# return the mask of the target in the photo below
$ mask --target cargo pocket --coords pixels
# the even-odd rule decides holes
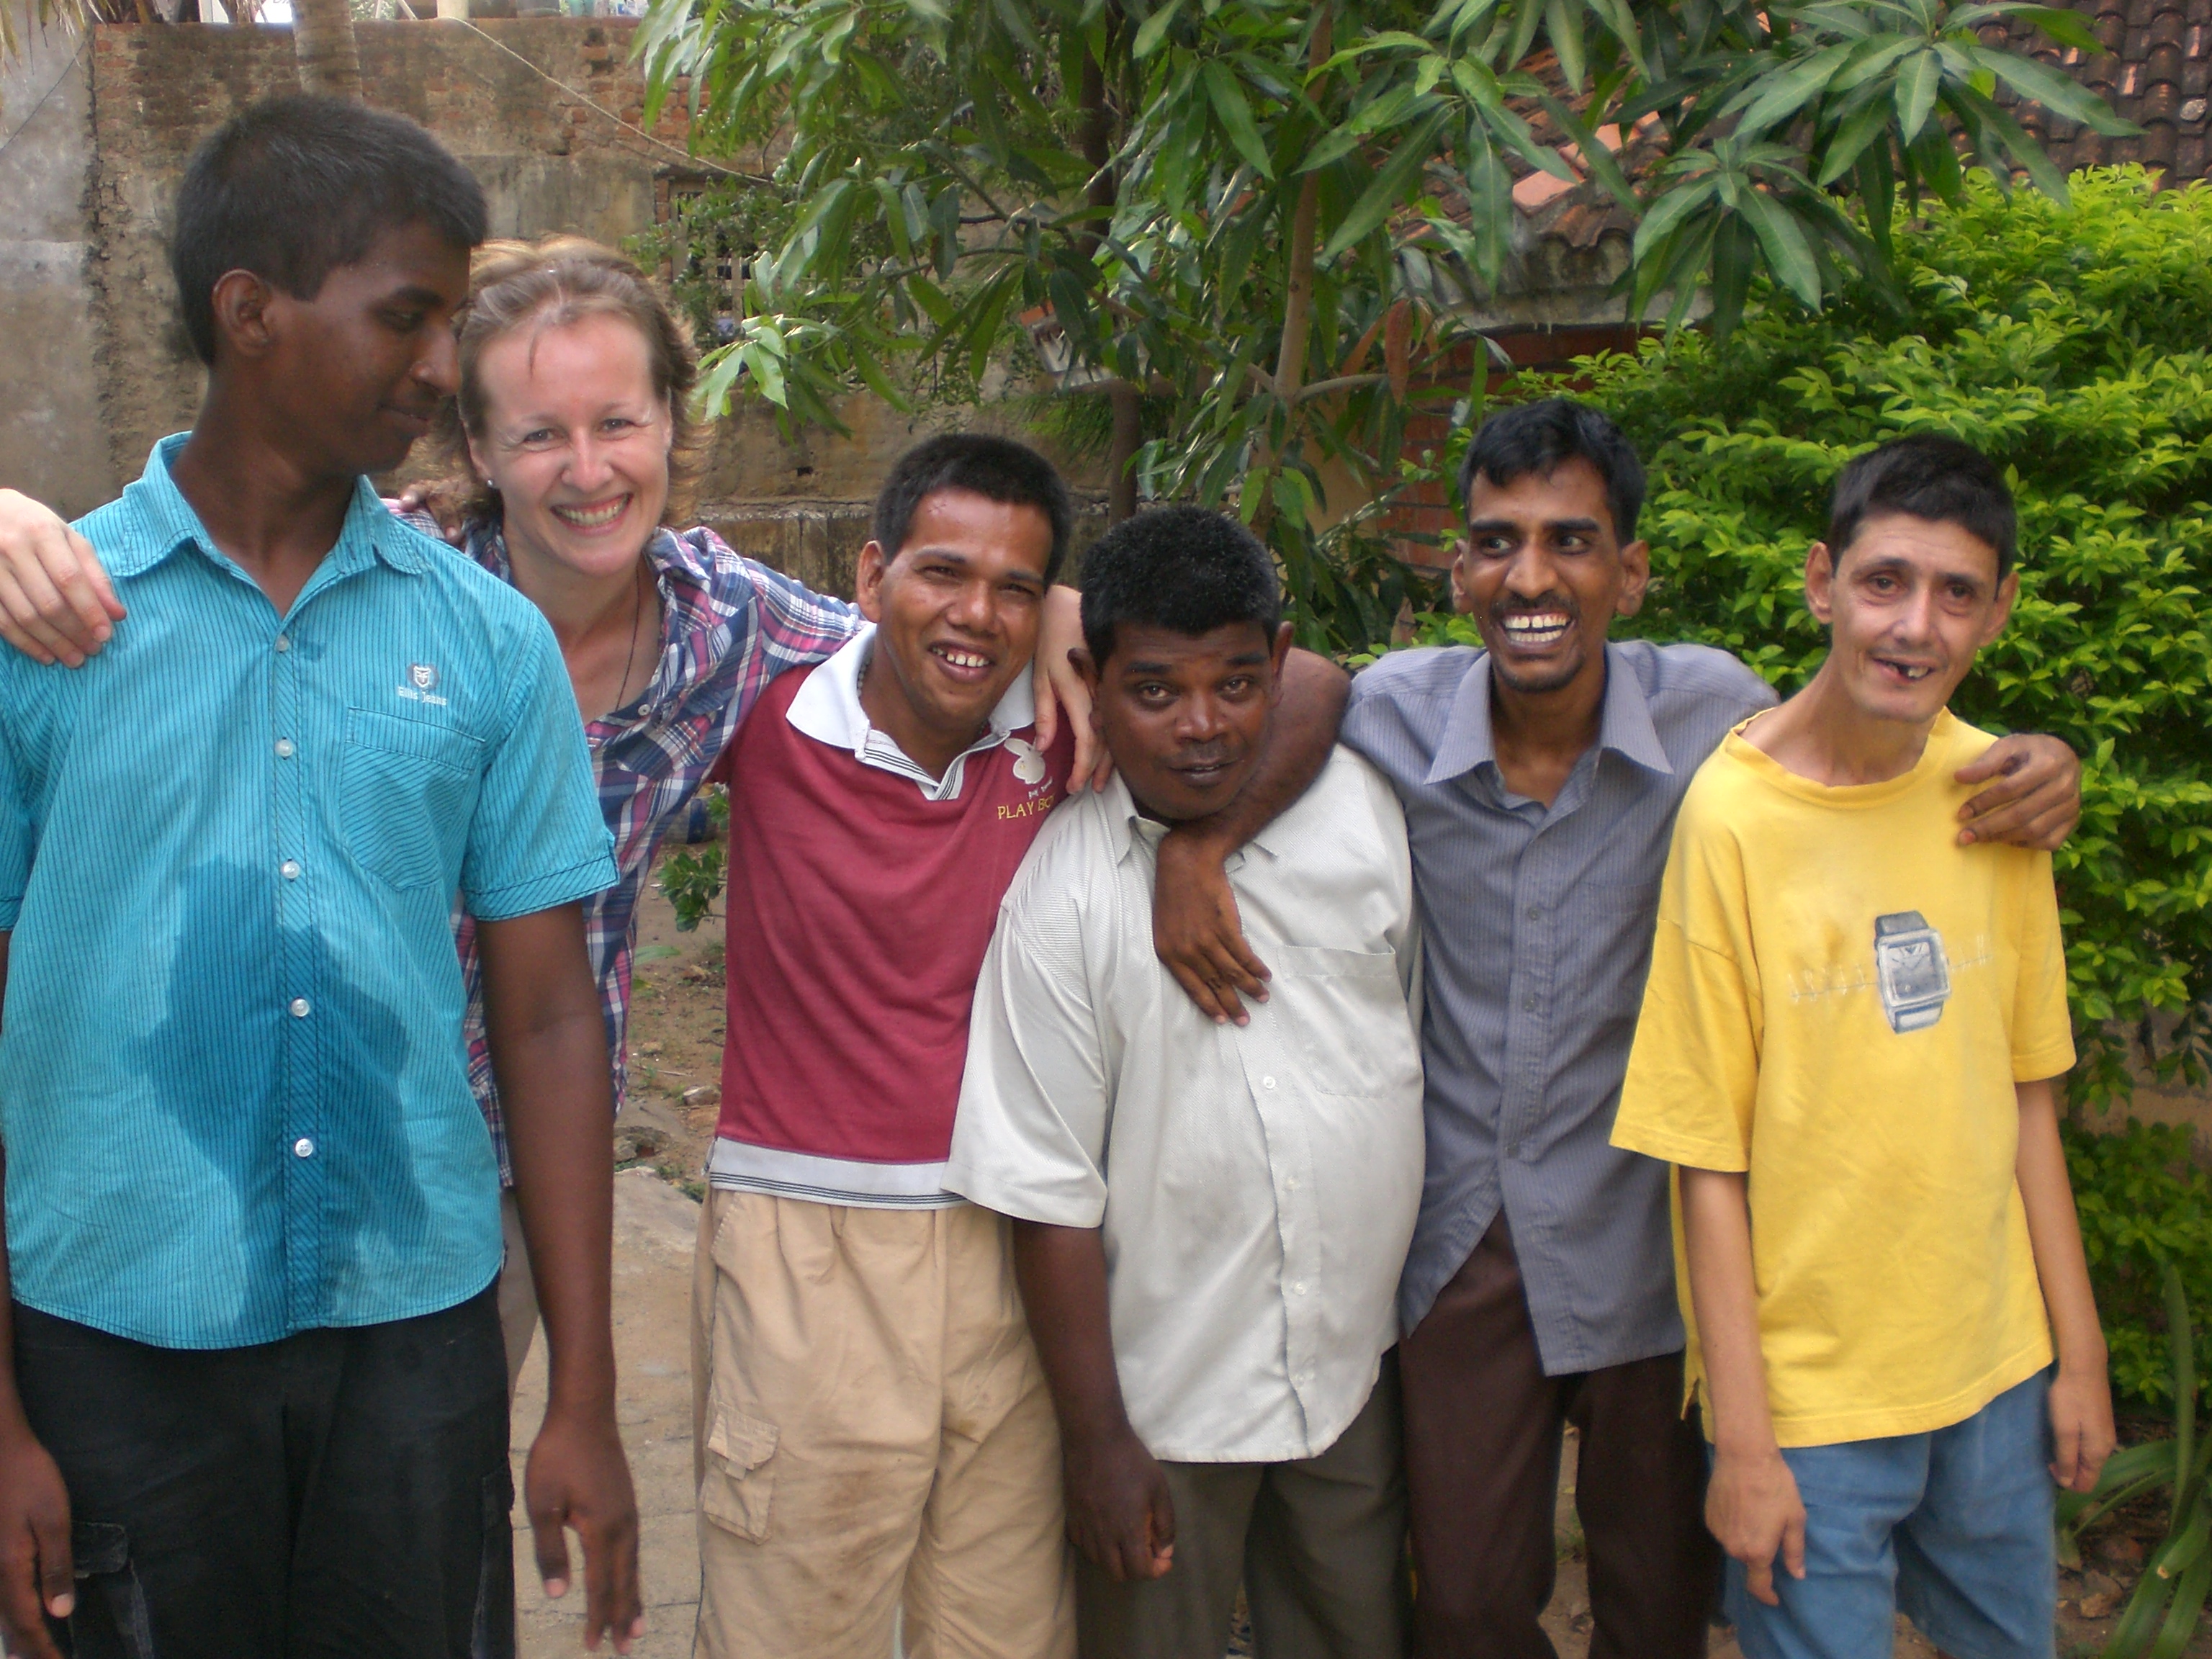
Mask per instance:
[[[780,1436],[775,1426],[718,1405],[706,1447],[708,1455],[699,1497],[701,1510],[717,1525],[751,1542],[765,1542],[769,1534],[775,1471],[771,1462]]]
[[[71,1540],[74,1577],[80,1582],[76,1607],[67,1624],[76,1659],[156,1659],[147,1601],[131,1554],[127,1530],[118,1524],[81,1522],[72,1525]]]

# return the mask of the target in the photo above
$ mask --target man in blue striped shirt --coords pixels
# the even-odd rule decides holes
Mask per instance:
[[[140,481],[82,524],[133,611],[131,631],[80,672],[0,660],[0,1124],[6,1251],[0,1269],[0,1637],[13,1653],[58,1659],[60,1620],[76,1654],[223,1659],[513,1652],[506,1371],[493,1288],[501,1259],[496,1161],[469,1085],[450,911],[455,893],[479,924],[491,1041],[552,1353],[551,1402],[529,1467],[529,1507],[550,1590],[566,1589],[565,1523],[585,1541],[589,1638],[636,1633],[635,1507],[612,1415],[607,1053],[578,903],[616,879],[574,703],[550,627],[520,594],[391,518],[362,475],[397,465],[456,379],[453,326],[486,209],[468,173],[411,123],[331,100],[288,98],[248,109],[200,148],[180,188],[173,257],[186,327],[211,376],[195,429],[157,446]]]

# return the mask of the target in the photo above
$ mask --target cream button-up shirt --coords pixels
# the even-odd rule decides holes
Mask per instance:
[[[1249,940],[1273,972],[1268,1001],[1250,1006],[1250,1024],[1215,1026],[1192,1006],[1153,952],[1152,906],[1159,825],[1138,816],[1124,783],[1072,796],[1051,817],[1008,892],[980,982],[945,1185],[980,1204],[1028,1221],[1103,1230],[1116,1368],[1131,1425],[1156,1456],[1173,1462],[1282,1462],[1318,1455],[1364,1407],[1397,1328],[1395,1297],[1421,1194],[1424,1149],[1418,1006],[1419,945],[1406,831],[1395,793],[1369,763],[1340,748],[1311,789],[1231,860],[1228,872]]]

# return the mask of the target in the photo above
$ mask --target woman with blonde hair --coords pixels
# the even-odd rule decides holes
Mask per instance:
[[[470,557],[529,597],[554,625],[585,723],[622,881],[586,905],[587,940],[602,991],[618,1111],[623,1100],[625,1038],[637,906],[658,848],[758,696],[777,674],[825,660],[866,624],[859,611],[733,551],[712,529],[670,527],[699,457],[692,399],[698,365],[686,331],[641,270],[621,254],[581,237],[557,236],[538,242],[489,242],[475,257],[470,306],[458,336],[461,387],[435,435],[459,480],[458,544]],[[465,916],[457,929],[470,994],[467,1030],[471,1076],[511,1181],[488,1048],[472,930]],[[512,1376],[518,1375],[536,1326],[536,1302],[512,1200],[507,1202],[509,1266],[500,1291]],[[1036,678],[1041,727],[1072,697],[1079,734],[1088,738],[1087,700],[1065,656],[1077,633],[1070,593],[1061,597],[1060,648],[1039,648]]]

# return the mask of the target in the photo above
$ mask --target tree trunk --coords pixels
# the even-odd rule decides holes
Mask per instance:
[[[1133,463],[1142,443],[1142,410],[1140,389],[1127,381],[1116,380],[1109,390],[1112,413],[1112,433],[1109,453],[1109,488],[1108,503],[1109,524],[1118,524],[1136,513],[1138,483]]]
[[[347,0],[293,0],[295,46],[299,81],[303,91],[355,100],[361,97],[361,76],[352,17]]]
[[[1286,415],[1304,385],[1310,336],[1317,225],[1319,173],[1306,173],[1294,207],[1290,234],[1290,263],[1285,307],[1284,325],[1273,380],[1275,395],[1285,404]],[[1309,43],[1310,68],[1316,69],[1333,55],[1333,19],[1325,7]]]

